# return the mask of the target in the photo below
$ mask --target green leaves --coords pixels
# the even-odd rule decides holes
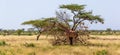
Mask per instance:
[[[42,20],[32,20],[24,22],[21,24],[26,25],[31,25],[37,27],[43,26]]]
[[[88,12],[84,10],[85,5],[71,4],[67,5],[61,5],[60,8],[62,9],[66,9],[70,10],[73,15],[71,18],[68,18],[73,20],[73,22],[72,20],[73,24],[69,24],[69,26],[73,26],[72,29],[72,30],[76,30],[79,25],[80,24],[84,22],[84,21],[88,21],[92,24],[93,23],[98,23],[99,22],[103,24],[104,22],[103,18],[100,17],[100,15],[94,15],[93,16],[92,11],[88,11]],[[63,17],[63,16],[64,15],[60,16]],[[62,18],[61,17],[61,19],[62,19]],[[84,26],[85,26],[85,25],[84,24]]]
[[[57,19],[53,17],[49,17],[51,18],[43,18],[45,19],[42,21],[47,22],[50,21],[48,22],[53,22],[57,21]]]
[[[60,8],[65,9],[67,9],[73,11],[79,11],[83,10],[85,5],[72,4],[68,5],[61,5]]]
[[[85,11],[84,8],[85,5],[71,4],[69,5],[62,5],[59,7],[63,9],[67,9],[71,11],[72,11],[73,15],[74,13],[75,18],[77,18],[90,21],[94,21],[103,23],[104,20],[98,15],[94,15],[93,16],[92,11],[88,12]]]
[[[48,27],[48,25],[52,23],[54,21],[55,23],[56,19],[57,18],[44,18],[44,19],[32,20],[21,23],[24,25],[31,25],[35,27],[40,28]]]

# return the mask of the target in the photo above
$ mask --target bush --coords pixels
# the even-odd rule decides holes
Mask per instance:
[[[35,47],[35,44],[31,43],[25,43],[24,46],[27,47]]]
[[[5,46],[6,44],[6,42],[4,41],[0,41],[0,46]]]
[[[101,50],[103,51],[98,51],[97,50],[96,55],[108,55],[108,52],[105,50]]]

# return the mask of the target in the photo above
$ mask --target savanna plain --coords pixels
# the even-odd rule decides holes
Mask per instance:
[[[0,39],[0,55],[120,55],[120,36],[118,35],[91,35],[91,37],[96,37],[103,38],[105,39],[89,39],[88,41],[92,44],[94,45],[72,45],[74,46],[67,45],[53,46],[50,41],[51,41],[52,37],[52,36],[47,37],[44,35],[40,36],[40,38],[37,42],[36,37],[36,35],[30,36],[19,36],[15,35],[3,36],[1,34]],[[112,39],[112,38],[116,38],[117,39]]]

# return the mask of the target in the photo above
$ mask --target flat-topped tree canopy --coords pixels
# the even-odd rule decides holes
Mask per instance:
[[[24,22],[23,21],[22,25],[31,25],[35,27],[42,27],[44,24],[42,20],[32,20]]]
[[[68,5],[61,5],[60,8],[67,9],[73,11],[79,11],[83,10],[85,5],[72,4]]]
[[[22,23],[22,25],[31,25],[38,28],[46,27],[47,25],[53,23],[51,22],[56,21],[56,18],[43,18],[41,19],[33,20],[27,21]]]
[[[92,11],[88,11],[84,10],[85,6],[85,5],[71,4],[67,5],[61,5],[60,7],[61,9],[65,9],[70,10],[73,15],[72,17],[71,17],[73,21],[73,23],[72,27],[73,25],[72,30],[76,30],[76,28],[80,25],[78,24],[85,23],[84,21],[88,21],[92,24],[93,23],[98,23],[99,22],[103,24],[104,22],[103,18],[100,17],[100,15],[93,15]],[[69,25],[71,25],[70,23]]]
[[[21,24],[24,25],[31,25],[36,28],[37,28],[39,33],[38,32],[37,40],[38,40],[42,32],[48,31],[54,27],[54,23],[58,20],[56,18],[52,17],[50,18],[45,18],[34,20],[26,21]]]
[[[103,23],[104,20],[102,20],[104,19],[99,16],[101,15],[93,15],[91,11],[89,12],[84,12],[86,11],[82,12],[77,15],[76,14],[76,18],[77,18],[90,21],[91,22],[98,22]]]

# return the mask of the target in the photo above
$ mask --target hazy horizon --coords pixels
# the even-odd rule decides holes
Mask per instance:
[[[55,11],[58,9],[59,5],[66,4],[83,4],[87,5],[85,9],[88,10],[86,11],[92,10],[95,15],[101,15],[102,19],[103,17],[105,21],[104,22],[106,23],[102,24],[98,24],[88,25],[89,27],[89,29],[105,30],[106,28],[110,28],[114,30],[120,30],[120,22],[119,18],[120,18],[119,12],[120,14],[120,9],[119,4],[120,6],[120,0],[91,0],[93,1],[89,0],[54,0],[50,1],[46,0],[39,1],[41,0],[0,0],[0,29],[15,29],[28,28],[32,26],[25,26],[20,24],[23,22],[29,20],[37,19],[45,17],[51,17],[55,16]]]

